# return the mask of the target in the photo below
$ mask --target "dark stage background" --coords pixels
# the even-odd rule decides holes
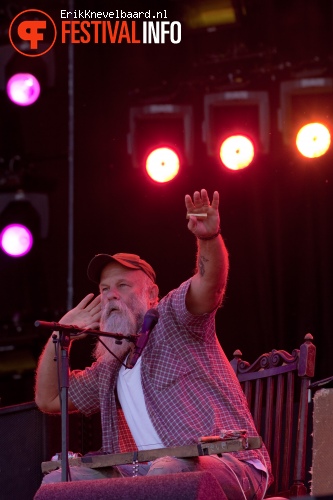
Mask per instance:
[[[333,149],[324,157],[314,161],[302,160],[293,147],[284,145],[277,123],[280,81],[306,77],[333,77],[332,1],[264,0],[216,2],[219,7],[231,2],[238,13],[238,23],[213,28],[188,28],[184,19],[189,6],[195,8],[204,3],[166,0],[157,7],[167,10],[168,19],[182,21],[182,40],[180,44],[149,45],[137,44],[75,44],[74,49],[75,153],[74,192],[74,304],[96,288],[86,277],[86,266],[95,253],[133,252],[149,261],[156,270],[161,296],[190,276],[195,266],[195,240],[186,227],[184,195],[200,188],[220,192],[221,227],[230,255],[230,277],[224,304],[217,316],[217,335],[228,357],[239,347],[247,360],[253,361],[261,353],[272,348],[290,350],[300,345],[307,331],[312,333],[317,347],[316,380],[333,374],[331,358],[333,347],[333,263],[332,209],[333,201]],[[33,324],[36,319],[59,320],[67,306],[68,282],[68,45],[58,41],[53,48],[54,83],[43,89],[40,99],[31,107],[20,108],[9,102],[3,89],[0,93],[0,193],[15,192],[18,188],[28,192],[46,193],[49,201],[48,237],[38,241],[31,255],[13,260],[0,254],[0,394],[2,407],[33,399],[33,377],[36,361],[49,333],[37,331]],[[266,90],[270,96],[270,152],[260,156],[248,170],[230,173],[221,167],[218,160],[208,157],[201,135],[204,94],[229,90]],[[192,106],[194,129],[194,165],[185,165],[176,179],[160,186],[149,180],[143,171],[132,167],[126,141],[130,107],[152,103],[172,103]],[[9,20],[18,12],[27,8],[47,10],[60,28],[60,8],[69,10],[67,2],[37,2],[8,2],[1,10],[1,44],[7,45]],[[138,2],[121,1],[118,7],[107,2],[83,0],[77,8],[138,10]],[[73,348],[73,365],[80,366],[90,362],[91,341],[84,340]],[[156,7],[142,0],[140,10]],[[328,113],[332,119],[332,99],[328,98]],[[9,169],[10,159],[17,155],[21,157]]]

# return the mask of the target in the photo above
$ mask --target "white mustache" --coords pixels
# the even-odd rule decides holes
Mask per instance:
[[[123,304],[111,302],[113,303],[108,303],[107,306],[102,313],[105,318],[109,317],[113,311],[122,312],[126,309],[121,305]]]

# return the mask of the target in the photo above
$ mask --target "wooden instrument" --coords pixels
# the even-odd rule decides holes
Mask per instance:
[[[148,450],[139,450],[125,453],[111,454],[89,455],[78,458],[69,458],[69,466],[82,466],[92,468],[98,468],[109,467],[124,464],[130,464],[138,462],[148,462],[164,456],[170,456],[180,458],[185,458],[232,452],[242,451],[260,448],[262,445],[262,441],[261,437],[242,437],[237,439],[221,438],[218,436],[201,437],[197,444],[172,447]],[[61,460],[54,460],[42,463],[42,472],[49,472],[61,467]]]

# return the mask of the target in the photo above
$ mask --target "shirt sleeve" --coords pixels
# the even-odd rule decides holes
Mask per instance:
[[[191,283],[191,278],[190,278],[179,286],[180,287],[170,292],[161,302],[163,315],[166,313],[171,313],[179,326],[179,327],[198,339],[208,342],[215,341],[215,316],[217,308],[211,312],[198,315],[195,315],[189,312],[186,307],[186,295]],[[163,305],[162,301],[165,301]]]
[[[100,363],[96,362],[90,367],[88,367],[83,370],[74,370],[70,373],[69,380],[69,398],[78,410],[88,416],[99,411],[100,407],[99,396],[99,381]]]

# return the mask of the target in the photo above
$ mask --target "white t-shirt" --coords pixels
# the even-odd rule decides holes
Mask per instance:
[[[163,444],[154,427],[148,414],[144,398],[141,380],[141,356],[132,369],[127,369],[123,366],[121,367],[117,382],[117,388],[118,398],[122,408],[126,420],[136,444],[139,450],[163,448]]]

